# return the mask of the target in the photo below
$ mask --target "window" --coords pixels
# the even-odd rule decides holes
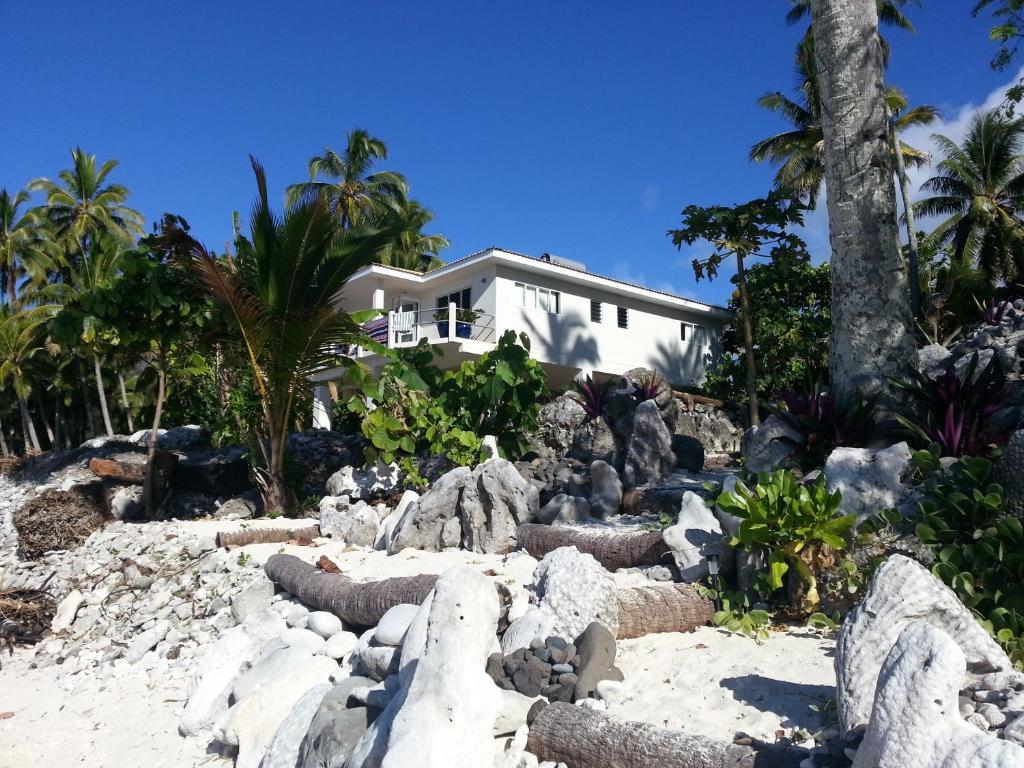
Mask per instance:
[[[680,325],[680,337],[681,341],[703,343],[703,335],[704,327],[690,323],[682,322]]]
[[[458,309],[471,309],[471,293],[470,288],[467,288],[445,295],[437,297],[436,305],[437,309],[447,309],[449,304],[454,303]]]
[[[628,308],[620,306],[617,309],[617,322],[619,328],[626,329],[629,327],[629,323]]]
[[[515,283],[516,296],[520,306],[529,309],[535,309],[554,314],[560,314],[560,293],[549,289],[522,283]]]
[[[602,323],[602,303],[597,300],[591,300],[590,317],[592,322],[597,323]]]

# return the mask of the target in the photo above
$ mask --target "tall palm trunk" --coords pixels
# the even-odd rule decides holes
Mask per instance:
[[[919,270],[919,249],[916,230],[916,219],[913,208],[909,178],[892,114],[887,109],[887,118],[897,177],[899,183],[904,213],[904,219],[907,232],[910,299],[912,317],[917,318],[919,314],[921,305]]]
[[[134,428],[132,415],[127,395],[125,382],[122,373],[118,369],[117,375],[120,393],[125,414],[128,432],[131,434],[135,432]]]
[[[80,380],[83,409],[86,416],[86,422],[88,427],[89,433],[88,437],[96,436],[97,432],[93,413],[89,402],[88,391],[84,366],[80,366],[81,375]]]
[[[164,370],[161,366],[158,370],[158,382],[154,416],[150,431],[143,491],[143,503],[147,516],[153,517],[155,511],[153,493],[154,461],[156,455],[159,436],[159,431],[165,394],[166,375]]]
[[[830,366],[833,389],[842,400],[859,391],[867,396],[877,395],[881,406],[890,408],[900,401],[890,378],[906,379],[916,365],[916,350],[911,330],[912,320],[899,244],[883,72],[883,62],[875,0],[811,0],[818,82],[821,97],[833,288],[831,355]]]
[[[759,425],[759,403],[757,391],[758,386],[753,336],[750,298],[745,277],[744,257],[737,252],[737,281],[742,313],[742,323],[744,342],[746,377],[746,386],[748,398],[750,425],[755,426]]]
[[[45,402],[40,394],[36,392],[36,402],[39,412],[40,417],[42,420],[44,428],[51,450],[56,448],[54,440],[54,433],[49,420],[46,414],[46,409]]]
[[[23,432],[26,449],[27,454],[30,448],[37,453],[42,452],[36,431],[35,426],[30,413],[26,397],[21,394],[17,395],[22,422]]]
[[[101,412],[107,437],[112,437],[114,433],[109,413],[106,396],[100,361],[98,355],[93,354],[94,366],[94,373],[97,391],[99,399]]]
[[[8,446],[2,423],[0,423],[0,454],[5,458],[10,456],[10,452]]]

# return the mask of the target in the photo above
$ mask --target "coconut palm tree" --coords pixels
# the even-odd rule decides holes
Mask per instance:
[[[910,5],[920,7],[920,0],[877,0],[876,5],[879,24],[898,28],[912,33],[916,31],[911,21],[902,13],[902,9]],[[791,7],[786,16],[787,23],[795,24],[811,16],[811,0],[791,0]]]
[[[0,189],[0,296],[6,297],[7,304],[12,306],[16,303],[19,283],[27,279],[44,282],[48,271],[56,266],[60,260],[59,250],[55,247],[49,231],[40,217],[31,211],[19,216],[19,209],[29,198],[28,191],[19,191],[12,196],[7,189]]]
[[[811,208],[816,207],[825,171],[821,108],[813,46],[813,39],[805,39],[798,45],[796,61],[797,98],[793,99],[779,91],[769,93],[761,97],[757,103],[783,117],[793,125],[793,129],[774,135],[755,144],[750,150],[749,157],[752,161],[773,163],[779,166],[774,181],[775,189],[788,191],[802,200]],[[938,117],[938,111],[935,107],[924,105],[908,109],[907,97],[897,89],[890,87],[886,91],[886,100],[893,122],[893,129],[897,134],[914,125],[928,125]],[[928,153],[912,147],[901,141],[900,148],[904,164],[909,167],[919,167],[931,161]]]
[[[371,261],[401,232],[402,221],[394,220],[380,223],[372,229],[361,225],[342,227],[343,205],[312,188],[294,200],[280,216],[269,207],[265,171],[253,157],[252,164],[259,192],[251,214],[250,236],[237,238],[235,257],[223,259],[208,251],[180,227],[171,226],[165,234],[173,248],[185,248],[208,293],[227,310],[242,342],[261,403],[265,440],[260,441],[266,463],[261,475],[269,504],[274,508],[286,508],[293,500],[284,478],[284,460],[287,436],[293,422],[293,407],[316,370],[349,362],[336,353],[338,345],[360,344],[373,345],[364,336],[358,318],[336,308],[334,300],[351,276]]]
[[[2,304],[0,308],[0,388],[10,382],[17,399],[22,425],[25,446],[37,452],[41,450],[40,444],[28,405],[28,399],[32,391],[28,373],[31,360],[43,347],[43,327],[53,315],[53,307],[45,305],[23,308]]]
[[[104,232],[126,239],[143,232],[143,216],[125,204],[130,193],[123,185],[106,182],[108,177],[118,164],[117,160],[108,160],[98,167],[96,156],[85,153],[79,146],[71,151],[72,167],[59,172],[59,184],[47,178],[38,178],[29,183],[29,190],[43,192],[45,201],[38,211],[52,224],[55,235],[62,241],[69,253],[81,253],[87,249],[89,241]]]
[[[993,282],[999,279],[1014,280],[1024,273],[1024,159],[1021,153],[1024,140],[1024,123],[1019,119],[1010,119],[993,110],[975,114],[962,146],[942,135],[932,136],[944,158],[937,166],[938,174],[925,182],[921,189],[935,194],[916,203],[913,208],[917,215],[946,217],[929,236],[942,245],[949,245],[953,261],[971,261]]]
[[[387,159],[387,148],[383,141],[371,136],[364,129],[355,129],[348,134],[345,149],[341,154],[330,148],[325,149],[324,153],[311,158],[308,165],[309,181],[288,187],[288,199],[291,204],[301,197],[311,193],[324,196],[337,214],[341,227],[346,228],[359,224],[367,215],[380,213],[382,206],[391,203],[403,203],[408,193],[408,185],[403,175],[389,171],[370,172],[375,161]],[[328,181],[318,179],[324,176]]]
[[[388,244],[378,257],[379,263],[389,266],[421,272],[426,272],[442,267],[445,262],[438,258],[438,253],[449,246],[449,240],[444,236],[423,234],[423,230],[433,219],[433,214],[416,201],[409,200],[393,204],[394,212],[403,223],[403,230],[394,242]]]

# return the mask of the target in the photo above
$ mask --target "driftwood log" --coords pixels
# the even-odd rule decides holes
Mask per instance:
[[[670,563],[668,547],[664,542],[660,531],[630,531],[611,533],[584,528],[567,526],[553,526],[538,524],[522,524],[517,529],[517,544],[534,557],[540,559],[550,552],[561,547],[574,546],[581,552],[590,554],[609,571],[641,565],[656,565]]]
[[[89,461],[89,469],[99,477],[106,478],[121,482],[140,485],[144,483],[146,466],[145,460],[134,462],[94,457]],[[154,457],[154,479],[165,484],[167,479],[171,476],[178,461],[177,454],[165,451],[158,451]]]
[[[697,627],[710,623],[714,613],[714,604],[708,599],[700,596],[695,586],[688,584],[663,584],[619,589],[616,593],[618,608],[618,639],[625,639],[658,633],[691,631]]]
[[[348,623],[364,626],[375,626],[388,609],[399,604],[421,604],[436,582],[437,575],[423,575],[391,578],[370,582],[356,582],[343,574],[324,571],[292,555],[277,554],[270,557],[263,568],[268,578],[314,609],[329,611]],[[714,611],[711,601],[700,596],[692,585],[674,584],[625,588],[617,591],[619,628],[618,637],[622,640],[657,632],[686,632],[708,623]],[[503,584],[495,583],[501,603],[502,628],[511,601],[509,592]]]
[[[541,761],[562,762],[571,768],[797,768],[810,754],[806,749],[787,745],[777,745],[754,741],[750,746],[716,741],[708,738],[660,728],[650,724],[620,720],[604,713],[556,701],[540,710],[529,731],[527,749]]]
[[[260,528],[243,530],[235,532],[219,532],[216,537],[216,546],[221,547],[233,547],[264,543],[282,543],[292,541],[308,543],[321,535],[318,525],[299,528]]]

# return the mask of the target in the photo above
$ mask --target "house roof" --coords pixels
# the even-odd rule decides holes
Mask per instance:
[[[605,276],[561,263],[556,263],[508,249],[492,246],[450,262],[439,268],[428,272],[422,272],[378,264],[372,264],[353,275],[352,280],[371,274],[391,274],[423,283],[446,276],[471,265],[490,259],[515,265],[533,271],[560,274],[564,277],[620,290],[626,288],[626,292],[659,304],[700,310],[722,317],[731,317],[733,313],[724,307],[681,296],[668,292],[654,289],[635,283]]]

